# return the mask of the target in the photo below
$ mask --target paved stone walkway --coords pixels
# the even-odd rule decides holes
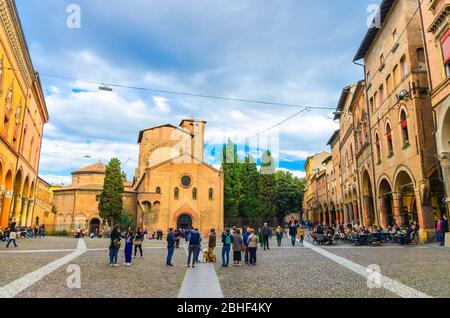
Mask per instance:
[[[85,243],[84,239],[79,239],[77,244],[77,248],[74,252],[59,259],[47,265],[16,280],[5,286],[0,289],[0,298],[11,298],[15,296],[32,285],[40,281],[44,277],[58,269],[68,263],[82,255],[87,251],[86,243]]]
[[[215,270],[214,264],[210,263],[197,263],[195,268],[189,268],[186,273],[182,286],[179,293],[178,298],[224,298],[224,296],[220,286],[219,280]],[[187,253],[187,247],[185,247],[186,255]]]

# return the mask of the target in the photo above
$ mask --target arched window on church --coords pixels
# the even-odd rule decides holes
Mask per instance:
[[[192,196],[193,200],[197,200],[197,188],[193,188],[192,192]]]
[[[209,190],[209,199],[212,200],[214,199],[214,191],[211,187]]]
[[[175,199],[179,199],[179,189],[177,186],[174,190],[174,195]]]
[[[156,193],[159,194],[161,194],[161,188],[159,187],[156,188]]]

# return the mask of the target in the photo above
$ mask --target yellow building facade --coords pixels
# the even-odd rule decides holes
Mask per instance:
[[[43,223],[47,232],[53,232],[53,228],[55,221],[55,214],[52,203],[53,195],[53,190],[56,188],[42,179],[43,178],[38,177],[36,193],[35,200],[35,205],[32,220],[32,226],[41,226]]]
[[[52,201],[54,217],[54,222],[52,228],[56,231],[66,230],[68,232],[73,234],[79,228],[90,233],[101,229],[102,221],[99,215],[98,205],[104,182],[106,167],[103,163],[96,163],[72,172],[72,180],[71,185],[59,187],[53,190],[53,196]],[[124,182],[123,209],[130,217],[134,218],[136,207],[135,193],[130,182]]]
[[[33,226],[33,214],[35,203],[36,186],[38,181],[37,173],[41,148],[43,125],[48,122],[48,114],[38,74],[34,70],[15,5],[13,0],[1,0],[0,5],[0,152],[0,227],[6,227],[13,218],[19,226]]]

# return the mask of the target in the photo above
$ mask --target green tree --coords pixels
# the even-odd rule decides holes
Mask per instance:
[[[122,230],[126,230],[131,227],[132,229],[134,226],[134,219],[127,213],[123,211],[120,215],[119,218],[119,223],[120,227]]]
[[[124,183],[120,160],[116,158],[112,158],[106,167],[105,178],[102,192],[100,196],[99,205],[98,210],[99,208],[100,217],[108,221],[110,225],[117,224],[120,220],[120,216],[123,212],[123,203]]]
[[[267,151],[263,154],[260,172],[258,180],[259,202],[259,216],[268,218],[276,216],[277,211],[276,203],[277,195],[276,189],[275,168],[274,161],[270,151]]]
[[[279,171],[275,173],[276,185],[276,200],[277,216],[279,224],[283,224],[284,217],[291,212],[296,213],[300,212],[304,188],[303,180],[300,179],[293,176],[290,172]]]
[[[254,218],[258,215],[259,199],[258,182],[259,176],[256,161],[250,156],[248,156],[243,164],[241,164],[241,170],[242,190],[243,198],[240,204],[239,210],[242,217],[249,218]]]
[[[242,192],[243,190],[243,186],[241,178],[241,173],[238,155],[237,154],[237,148],[235,144],[229,139],[227,145],[224,145],[223,149],[222,158],[222,167],[224,174],[224,208],[225,216],[229,218],[235,218],[240,215],[239,210],[239,206],[240,202],[244,199]]]

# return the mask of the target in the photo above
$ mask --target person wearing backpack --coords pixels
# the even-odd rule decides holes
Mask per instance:
[[[222,250],[222,267],[228,267],[229,263],[230,253],[231,249],[231,245],[233,242],[233,238],[230,232],[230,229],[227,229],[225,233],[223,233],[222,238],[223,247]]]
[[[110,239],[111,241],[109,249],[109,258],[110,262],[109,263],[110,267],[117,267],[119,266],[118,262],[118,258],[119,250],[121,246],[121,234],[119,230],[119,225],[115,225],[113,228],[112,232],[110,234]]]
[[[261,232],[263,239],[263,244],[264,250],[270,250],[269,243],[271,232],[270,228],[269,228],[267,223],[264,223],[264,225],[261,231]]]

